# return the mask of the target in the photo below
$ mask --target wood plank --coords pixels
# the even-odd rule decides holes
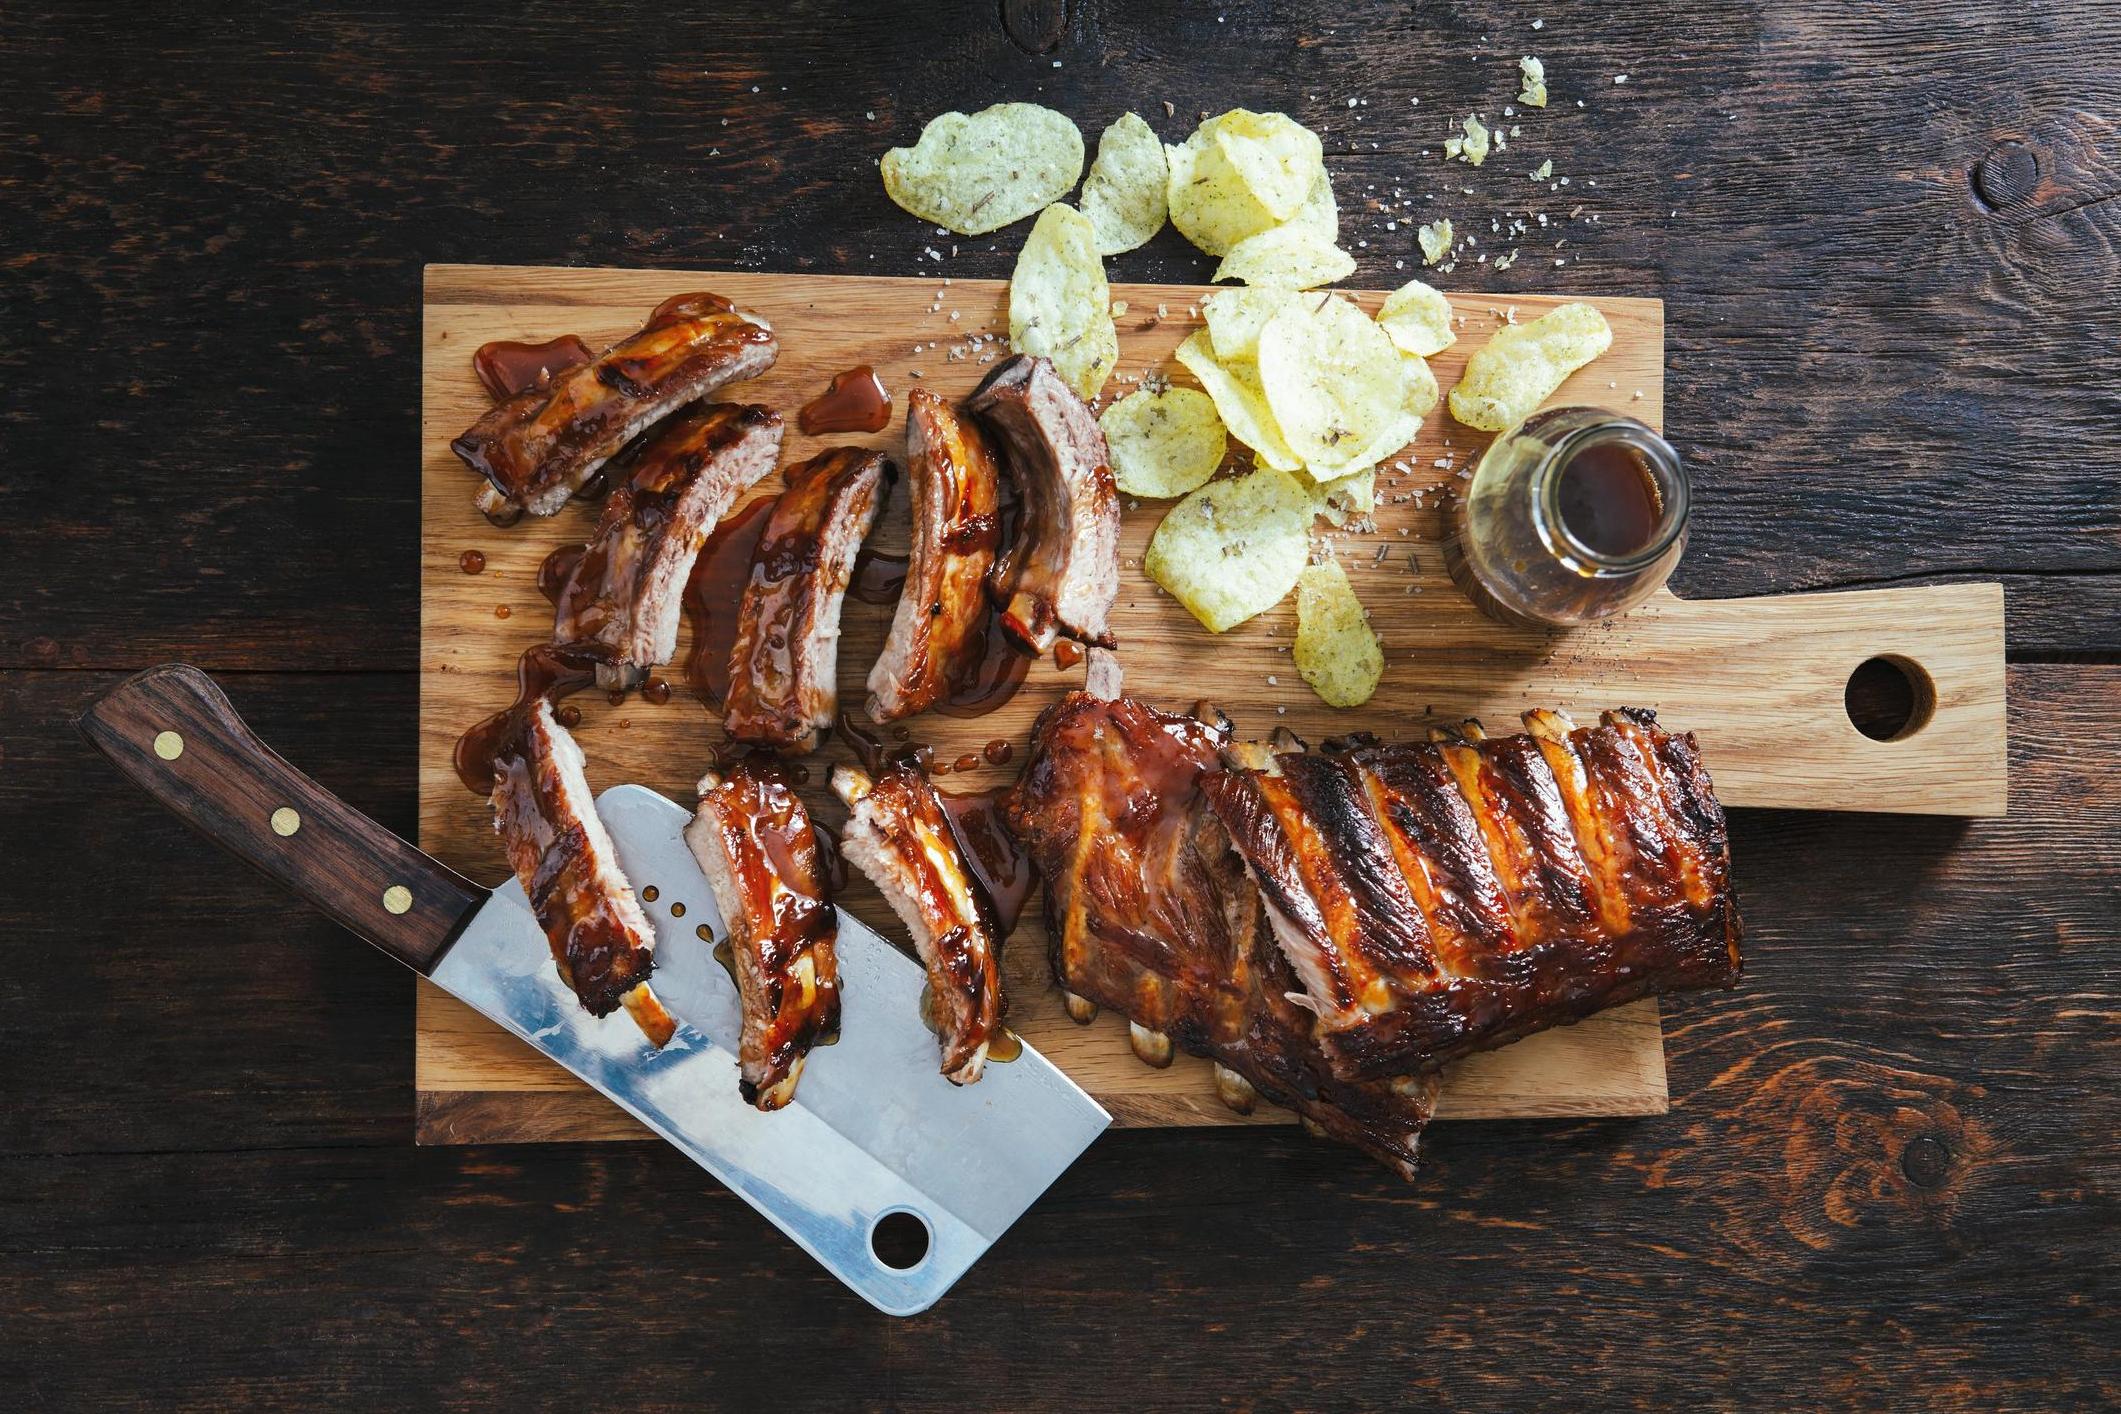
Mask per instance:
[[[1670,724],[1699,731],[1722,796],[1730,803],[1984,815],[2003,809],[2002,594],[1992,586],[1917,587],[1719,604],[1660,597],[1623,621],[1561,636],[1502,629],[1480,616],[1448,582],[1438,550],[1437,491],[1486,441],[1439,412],[1381,480],[1376,529],[1332,537],[1387,647],[1387,675],[1371,705],[1348,713],[1323,707],[1288,665],[1289,606],[1222,636],[1210,635],[1139,573],[1140,555],[1163,507],[1132,505],[1123,523],[1123,589],[1114,620],[1131,691],[1164,702],[1212,696],[1255,733],[1283,724],[1311,736],[1361,729],[1396,737],[1427,718],[1481,716],[1503,723],[1531,704],[1589,713],[1622,703],[1658,708]],[[484,802],[463,790],[448,763],[456,734],[512,696],[514,656],[547,633],[551,614],[534,587],[537,565],[551,548],[585,536],[592,512],[584,506],[496,531],[470,505],[471,478],[446,446],[487,404],[468,364],[479,343],[577,332],[595,346],[635,328],[647,308],[697,283],[768,316],[782,338],[782,360],[741,395],[792,411],[846,366],[871,363],[897,393],[918,382],[955,396],[969,390],[996,354],[966,336],[1006,331],[1006,285],[1000,282],[435,265],[428,270],[423,427],[421,842],[473,875],[501,874]],[[1656,1113],[1666,1104],[1655,1004],[1646,1003],[1473,1060],[1450,1074],[1442,1112],[1470,1117]],[[1009,988],[1013,1025],[1130,1125],[1235,1123],[1197,1060],[1156,1072],[1133,1059],[1117,1017],[1083,1029],[1066,1019],[1044,965],[1044,936],[1034,916],[1011,942]],[[422,1096],[564,1093],[573,1080],[429,986],[421,988],[416,1080]],[[668,705],[587,703],[581,736],[596,782],[637,781],[684,800],[714,726],[683,689]],[[1656,426],[1662,418],[1662,310],[1656,301],[1601,298],[1616,344],[1555,397],[1616,404]],[[1874,742],[1851,724],[1842,700],[1850,671],[1881,653],[1916,663],[1934,686],[1931,720],[1906,740]],[[1113,286],[1127,306],[1115,391],[1149,371],[1175,373],[1169,353],[1196,326],[1203,287]],[[920,719],[915,728],[947,762],[998,736],[1021,742],[1036,711],[1079,677],[1042,662],[1017,700],[983,720]],[[1461,340],[1431,362],[1446,389],[1488,331],[1564,300],[1525,296],[1510,305],[1460,297]],[[842,689],[854,696],[888,626],[889,607],[848,603],[842,654]],[[503,1105],[424,1107],[424,1138],[509,1138],[484,1125]],[[628,1132],[630,1123],[588,1101],[573,1110],[584,1136]],[[867,921],[898,924],[860,887],[845,902]],[[784,455],[791,462],[824,445],[791,429]],[[810,794],[824,818],[839,818],[818,773]],[[983,765],[970,775],[974,788],[1006,782],[1007,774]],[[876,436],[834,439],[895,448],[896,426]],[[559,1112],[543,1104],[535,1131],[549,1138]],[[459,568],[467,548],[485,556],[478,575]],[[902,499],[883,532],[904,536]]]

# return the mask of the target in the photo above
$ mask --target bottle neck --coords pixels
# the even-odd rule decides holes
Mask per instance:
[[[1547,550],[1576,573],[1590,577],[1622,577],[1638,574],[1653,567],[1671,551],[1686,529],[1690,507],[1690,489],[1684,467],[1676,451],[1655,431],[1633,419],[1614,415],[1574,429],[1560,438],[1532,470],[1529,487],[1533,527]],[[1655,502],[1655,521],[1639,546],[1621,553],[1589,543],[1564,513],[1563,483],[1573,463],[1598,453],[1627,459],[1643,477]]]

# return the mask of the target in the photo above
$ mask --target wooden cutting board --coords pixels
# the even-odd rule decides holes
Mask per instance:
[[[2005,808],[2004,622],[2001,586],[1968,584],[1695,603],[1664,594],[1618,623],[1559,636],[1501,628],[1478,614],[1448,581],[1439,552],[1436,489],[1488,441],[1437,410],[1397,470],[1381,469],[1376,531],[1331,536],[1386,648],[1387,672],[1373,702],[1355,712],[1328,709],[1301,683],[1287,656],[1294,610],[1287,604],[1223,636],[1211,635],[1142,575],[1139,560],[1164,504],[1127,507],[1120,597],[1113,618],[1130,693],[1173,707],[1212,697],[1250,735],[1286,725],[1309,739],[1366,728],[1390,738],[1470,715],[1508,731],[1524,708],[1544,704],[1588,717],[1617,704],[1654,707],[1673,730],[1695,730],[1726,805],[1993,816]],[[1006,332],[1005,282],[523,267],[428,266],[424,289],[420,844],[473,878],[497,882],[507,875],[485,804],[456,781],[450,751],[462,729],[512,700],[516,657],[550,633],[551,611],[534,584],[538,564],[554,546],[586,539],[596,514],[588,505],[496,530],[471,505],[476,483],[447,447],[488,406],[470,363],[481,342],[578,334],[596,348],[630,332],[668,295],[710,289],[768,317],[781,337],[781,360],[767,376],[724,395],[780,408],[789,423],[783,462],[806,458],[826,444],[796,431],[794,413],[843,368],[871,363],[896,395],[920,382],[952,396],[970,391],[1001,344],[969,345],[970,334]],[[416,1080],[421,1143],[646,1137],[628,1116],[434,987],[419,985]],[[1657,1006],[1647,1001],[1471,1059],[1450,1071],[1439,1112],[1449,1118],[1662,1113],[1667,1101]],[[1082,1028],[1065,1018],[1046,966],[1035,900],[1007,953],[1011,1023],[1127,1124],[1286,1122],[1276,1109],[1242,1120],[1215,1100],[1207,1066],[1186,1056],[1164,1071],[1137,1062],[1114,1015]],[[666,705],[580,696],[591,783],[641,782],[685,802],[720,727],[682,684]],[[1662,427],[1663,306],[1653,299],[1597,299],[1615,334],[1611,352],[1569,380],[1553,401],[1609,405]],[[1000,737],[1019,744],[1016,763],[946,777],[945,789],[988,789],[1013,777],[1034,714],[1082,676],[1043,661],[1008,708],[977,720],[924,716],[913,725],[947,762]],[[1114,396],[1152,368],[1189,382],[1169,354],[1200,322],[1196,303],[1207,288],[1113,284],[1112,299],[1126,302]],[[1916,685],[1919,713],[1899,740],[1873,741],[1852,726],[1843,701],[1851,671],[1875,656],[1899,664]],[[1430,362],[1443,389],[1504,318],[1531,319],[1566,298],[1458,296],[1459,342]],[[841,667],[843,695],[857,702],[892,610],[847,600]],[[874,892],[858,882],[842,902],[891,937],[904,935]],[[844,818],[822,785],[837,744],[812,758],[811,807],[826,821]],[[885,545],[904,544],[903,489],[879,528]],[[899,449],[898,423],[882,434],[828,439]],[[485,556],[478,574],[459,567],[467,549]]]

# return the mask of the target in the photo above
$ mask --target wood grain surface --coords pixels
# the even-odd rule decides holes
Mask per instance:
[[[32,1410],[692,1405],[736,1409],[1544,1408],[2049,1409],[2121,1404],[2113,1272],[2121,1267],[2121,987],[2121,722],[2121,14],[2087,3],[1455,4],[1340,7],[1023,0],[902,7],[396,4],[156,6],[21,1],[0,22],[0,909],[0,1404]],[[1741,990],[1665,1004],[1668,1116],[1436,1124],[1414,1185],[1290,1128],[1122,1130],[1103,1137],[941,1306],[913,1322],[882,1321],[680,1157],[645,1143],[414,1147],[413,1000],[405,973],[172,823],[74,734],[69,719],[126,673],[177,657],[212,669],[260,736],[353,805],[408,838],[418,830],[421,271],[441,261],[932,276],[934,237],[876,190],[873,159],[936,112],[1008,98],[1049,101],[1094,132],[1131,107],[1173,138],[1202,110],[1282,108],[1323,129],[1365,287],[1392,286],[1412,242],[1369,205],[1400,187],[1465,215],[1537,208],[1562,228],[1507,273],[1469,264],[1445,285],[1505,302],[1534,289],[1665,302],[1666,420],[1704,492],[1678,592],[1696,598],[2000,580],[2008,611],[2010,815],[1976,820],[1739,808],[1731,821],[1752,937]],[[1522,52],[1544,57],[1556,102],[1477,173],[1433,154],[1459,116],[1497,110]],[[1169,233],[1112,266],[1128,282],[1199,283],[1210,263]],[[1022,228],[963,245],[944,274],[1005,278]],[[1522,174],[1548,156],[1572,186],[1533,190]]]
[[[1477,612],[1443,572],[1437,495],[1489,440],[1437,410],[1411,445],[1382,469],[1373,529],[1327,536],[1370,611],[1388,666],[1375,698],[1353,712],[1326,708],[1292,670],[1292,603],[1221,635],[1210,634],[1140,572],[1143,549],[1168,503],[1126,503],[1120,597],[1112,620],[1130,692],[1170,706],[1208,697],[1255,735],[1283,725],[1311,738],[1359,729],[1399,738],[1430,723],[1479,716],[1505,731],[1523,708],[1545,704],[1591,716],[1609,705],[1651,706],[1671,728],[1697,731],[1726,804],[1993,814],[2004,808],[2003,598],[1996,585],[1905,588],[1720,603],[1660,597],[1626,619],[1563,635],[1500,628]],[[844,368],[871,365],[900,400],[915,385],[962,397],[1006,350],[977,340],[1007,334],[1007,282],[448,265],[426,271],[422,435],[422,847],[467,872],[506,877],[486,802],[463,789],[450,762],[457,734],[514,698],[516,656],[550,635],[551,609],[536,589],[537,566],[551,550],[586,539],[596,508],[580,505],[497,530],[470,504],[475,480],[448,447],[491,403],[471,372],[471,353],[490,339],[540,341],[573,332],[598,349],[631,332],[659,302],[699,284],[760,313],[776,327],[782,357],[766,375],[723,394],[793,413]],[[587,1139],[644,1132],[603,1105],[546,1099],[582,1088],[562,1070],[437,989],[421,988],[416,1069],[421,1139],[433,1142]],[[1450,1071],[1440,1113],[1479,1118],[1662,1113],[1666,1095],[1655,1002],[1646,1002],[1479,1057]],[[1209,1065],[1195,1057],[1160,1071],[1134,1058],[1116,1013],[1085,1029],[1067,1018],[1045,960],[1047,940],[1034,904],[1006,955],[1011,1024],[1127,1125],[1294,1122],[1273,1106],[1242,1118],[1216,1100]],[[668,705],[589,703],[579,732],[598,786],[633,781],[685,801],[720,727],[682,680],[690,633],[668,673],[678,688]],[[1614,405],[1658,427],[1663,407],[1662,310],[1655,300],[1601,299],[1614,347],[1563,385],[1551,401]],[[1203,287],[1116,285],[1122,351],[1107,401],[1151,373],[1190,382],[1169,355],[1197,327]],[[1043,662],[1007,709],[970,721],[930,713],[909,724],[944,762],[978,755],[990,739],[1025,745],[1032,717],[1082,676]],[[1858,732],[1844,702],[1851,672],[1879,655],[1914,664],[1936,706],[1920,729],[1886,742]],[[1459,341],[1431,362],[1445,390],[1492,331],[1565,301],[1531,294],[1502,305],[1483,296],[1458,298]],[[858,702],[893,608],[848,600],[839,665],[843,700]],[[785,464],[842,441],[899,451],[904,435],[897,419],[881,434],[816,439],[790,428]],[[838,743],[812,759],[811,809],[828,822],[844,816],[824,785],[824,762],[849,756]],[[843,900],[858,916],[904,944],[903,927],[871,889]],[[946,788],[994,789],[1017,773],[981,762]],[[903,546],[907,511],[901,493],[879,519],[878,542]],[[513,1095],[537,1096],[520,1127],[510,1121]],[[464,552],[479,552],[480,572],[464,573]],[[1374,312],[1382,291],[1358,296]]]

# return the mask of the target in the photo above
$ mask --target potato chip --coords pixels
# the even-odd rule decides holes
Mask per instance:
[[[1109,290],[1089,220],[1067,205],[1056,203],[1042,211],[1019,255],[1009,286],[1010,343],[1016,352],[1048,357],[1070,387],[1087,400],[1095,397],[1118,360],[1117,335],[1109,309]]]
[[[1455,342],[1451,305],[1441,292],[1418,280],[1409,282],[1388,296],[1376,316],[1376,321],[1402,351],[1425,358],[1440,352]]]
[[[1005,103],[970,114],[948,111],[929,122],[914,147],[890,149],[880,162],[885,189],[895,203],[920,218],[964,235],[985,234],[1038,212],[1071,190],[1082,171],[1085,147],[1076,125],[1063,114],[1033,104]]]
[[[1416,233],[1418,243],[1423,255],[1425,265],[1434,266],[1443,260],[1449,253],[1454,243],[1454,234],[1451,221],[1446,218],[1420,226]]]
[[[1256,366],[1249,361],[1233,360],[1226,363],[1216,358],[1209,335],[1203,330],[1191,333],[1175,352],[1176,361],[1193,373],[1213,402],[1229,434],[1252,449],[1260,462],[1283,471],[1296,471],[1304,465],[1287,444],[1264,395]]]
[[[1130,111],[1116,121],[1101,136],[1096,157],[1081,192],[1080,209],[1096,231],[1098,253],[1109,256],[1134,249],[1149,241],[1166,222],[1169,167],[1163,145],[1145,120]]]
[[[1129,495],[1153,499],[1182,497],[1210,480],[1223,460],[1227,447],[1226,433],[1210,397],[1195,389],[1169,386],[1159,391],[1139,390],[1116,402],[1099,417],[1119,490]]]
[[[1302,207],[1283,225],[1308,231],[1324,243],[1332,244],[1338,241],[1338,211],[1329,176],[1321,166],[1310,193]]]
[[[1469,358],[1463,375],[1448,397],[1453,417],[1469,426],[1497,433],[1515,425],[1551,396],[1570,375],[1609,349],[1613,335],[1604,317],[1590,304],[1572,302],[1526,324],[1503,326]]]
[[[1336,562],[1329,560],[1303,569],[1297,585],[1297,628],[1291,658],[1306,683],[1329,705],[1342,708],[1358,707],[1371,700],[1384,668],[1383,649],[1343,568]]]
[[[1314,484],[1313,495],[1318,512],[1336,527],[1345,527],[1369,520],[1375,509],[1375,467],[1366,467],[1360,470]]]
[[[1378,325],[1346,298],[1331,295],[1290,302],[1268,319],[1258,338],[1259,379],[1270,410],[1289,449],[1320,480],[1373,462],[1404,445],[1418,428],[1421,414],[1412,410],[1418,394],[1398,348]]]
[[[1308,530],[1315,511],[1310,492],[1287,473],[1266,466],[1239,477],[1209,482],[1173,507],[1153,534],[1143,562],[1145,572],[1178,599],[1206,627],[1219,634],[1276,605],[1297,582],[1308,556]]]
[[[1284,115],[1232,110],[1202,123],[1184,143],[1166,150],[1169,173],[1167,199],[1171,223],[1204,252],[1221,257],[1244,238],[1296,219],[1308,224],[1337,223],[1318,138]]]
[[[1546,107],[1549,100],[1543,61],[1534,56],[1522,56],[1519,61],[1521,90],[1517,98],[1520,103],[1533,107]]]
[[[1257,113],[1235,108],[1214,119],[1216,149],[1245,186],[1278,223],[1293,217],[1312,192],[1316,174],[1323,169],[1322,145],[1318,136],[1283,113]]]
[[[1446,158],[1456,157],[1476,167],[1483,164],[1490,151],[1491,132],[1476,116],[1468,115],[1462,121],[1463,134],[1446,138],[1443,145]]]
[[[1200,304],[1216,359],[1222,362],[1255,359],[1259,331],[1283,303],[1295,297],[1295,293],[1284,289],[1243,287],[1215,291],[1203,297]]]
[[[1212,277],[1215,282],[1238,281],[1248,285],[1304,290],[1341,281],[1356,269],[1355,259],[1303,226],[1292,224],[1271,228],[1239,241],[1222,260]]]

